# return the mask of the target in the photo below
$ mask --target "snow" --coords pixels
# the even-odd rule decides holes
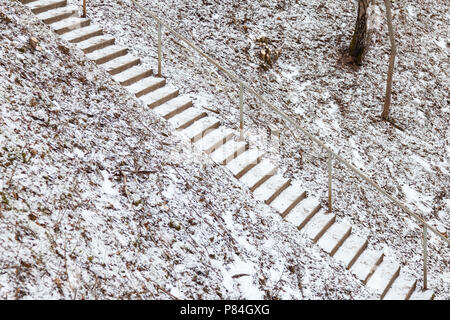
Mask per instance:
[[[318,241],[318,245],[324,250],[329,253],[334,253],[339,246],[339,244],[343,243],[344,241],[349,235],[351,231],[351,227],[347,223],[343,222],[339,222],[333,224]]]
[[[354,258],[364,249],[367,244],[367,240],[356,235],[352,233],[346,240],[343,244],[337,251],[334,256],[337,259],[343,262],[347,268],[351,262],[354,262]]]
[[[312,197],[308,197],[304,199],[291,210],[285,219],[297,227],[304,225],[314,212],[314,210],[320,206],[320,202],[316,198]]]
[[[369,275],[373,273],[376,269],[376,265],[383,257],[383,253],[379,251],[373,251],[375,250],[366,249],[360,256],[350,269],[361,281],[367,281]]]
[[[283,190],[280,194],[271,204],[276,210],[282,214],[286,212],[290,208],[292,204],[298,201],[306,196],[306,191],[302,185],[299,181],[293,181],[290,186]]]
[[[254,191],[254,197],[262,201],[267,201],[277,192],[284,186],[290,182],[288,179],[284,178],[281,174],[278,174],[271,177],[259,187]]]
[[[269,179],[276,172],[276,168],[269,160],[265,159],[248,171],[245,175],[240,178],[240,181],[251,189],[258,185],[263,178]]]
[[[301,231],[303,233],[307,235],[311,239],[316,242],[319,236],[325,232],[335,219],[335,215],[331,213],[327,213],[322,209],[313,216],[309,222]]]
[[[400,265],[393,261],[388,261],[384,260],[375,271],[368,281],[367,286],[372,288],[381,294],[383,293],[396,275],[398,275],[400,269]]]
[[[415,280],[400,272],[400,274],[395,280],[388,292],[383,299],[386,300],[404,300],[410,292],[415,285]]]
[[[238,177],[238,178],[243,175],[243,172],[250,166],[256,165],[258,163],[258,159],[262,157],[262,152],[257,149],[250,149],[239,155],[239,156],[232,160],[230,162],[227,166],[228,170],[230,170],[232,174]],[[207,136],[208,137],[204,138],[205,140],[209,137]]]
[[[202,118],[201,117],[203,114],[206,115],[202,110],[194,108],[190,108],[180,113],[169,119],[169,121],[174,127],[175,128],[185,128],[188,124],[192,123],[194,119]]]
[[[168,299],[156,284],[180,298],[221,298],[238,299],[244,297],[324,299],[368,299],[376,297],[340,264],[314,246],[264,204],[253,199],[247,190],[203,155],[193,160],[173,150],[189,150],[187,142],[173,134],[169,125],[112,81],[110,76],[85,59],[81,52],[70,45],[70,55],[59,52],[58,45],[67,43],[60,40],[17,2],[0,4],[1,9],[13,22],[0,24],[0,142],[9,152],[1,152],[0,171],[0,189],[9,204],[0,203],[0,298],[120,298]],[[309,1],[305,3],[240,1],[226,0],[211,6],[201,1],[141,1],[226,67],[237,74],[347,159],[359,154],[358,165],[380,185],[416,211],[423,210],[425,220],[441,222],[449,233],[448,160],[447,53],[445,47],[448,4],[442,1],[421,0],[410,4],[394,2],[395,29],[400,38],[391,115],[401,130],[379,120],[389,48],[385,24],[375,31],[372,47],[361,70],[352,70],[339,64],[339,49],[349,44],[356,7],[334,2]],[[371,229],[371,241],[377,249],[386,244],[421,279],[420,227],[337,164],[333,173],[335,215],[348,218],[359,235]],[[238,87],[205,62],[163,33],[163,72],[173,86],[220,111],[214,115],[230,128],[239,129]],[[245,94],[246,132],[261,132],[270,123],[281,128],[283,145],[273,155],[285,176],[301,181],[312,195],[322,199],[327,189],[326,156],[303,136],[298,144],[278,118]],[[145,66],[156,67],[155,24],[125,0],[120,2],[89,1],[88,16],[117,39],[117,43],[141,58]],[[448,253],[444,244],[431,236],[429,282],[439,299],[448,299],[449,292]],[[283,53],[271,70],[261,70],[254,39],[266,34]],[[37,36],[42,50],[34,52],[27,48],[28,37]],[[252,276],[232,278],[240,267]],[[132,199],[126,197],[121,172],[127,172],[126,188]],[[36,221],[28,218],[30,213],[38,214]],[[118,193],[111,199],[105,191]]]
[[[428,196],[428,197],[421,194],[409,186],[407,185],[403,185],[402,190],[405,195],[407,201],[411,203],[415,203],[415,204],[420,210],[422,212],[426,213],[431,211],[431,205],[433,198],[434,197]]]

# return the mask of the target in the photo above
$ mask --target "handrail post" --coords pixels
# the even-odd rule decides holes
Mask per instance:
[[[328,153],[328,211],[329,213],[332,212],[332,155],[330,151]]]
[[[243,110],[243,99],[244,89],[243,84],[244,83],[240,82],[239,100],[240,112],[240,140],[243,141],[244,139],[244,127]]]
[[[423,225],[423,255],[424,259],[423,272],[423,290],[427,290],[427,267],[428,263],[427,240],[427,226],[425,225]]]
[[[82,18],[86,18],[86,0],[83,0],[83,9]]]
[[[158,22],[158,73],[158,77],[161,77],[162,75],[162,27],[161,22]]]

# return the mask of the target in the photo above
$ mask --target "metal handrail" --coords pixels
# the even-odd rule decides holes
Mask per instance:
[[[387,193],[372,180],[349,162],[335,152],[321,141],[299,125],[285,113],[279,109],[259,94],[245,82],[223,67],[215,60],[201,51],[197,46],[192,43],[180,34],[162,21],[162,20],[140,4],[135,0],[130,0],[151,16],[155,20],[173,34],[182,40],[198,53],[205,58],[232,79],[239,83],[239,85],[246,89],[262,102],[269,106],[274,111],[280,115],[281,117],[303,133],[310,139],[319,145],[333,157],[334,157],[372,186],[409,214],[436,234],[450,244],[450,240],[444,236],[395,198]]]
[[[294,128],[300,131],[327,152],[328,156],[328,212],[332,212],[332,159],[335,158],[362,179],[416,220],[423,229],[423,235],[422,239],[424,264],[423,269],[423,289],[427,290],[427,275],[428,249],[427,230],[430,230],[450,245],[450,240],[438,231],[396,198],[389,194],[376,183],[352,164],[334,151],[320,140],[298,124],[290,117],[258,93],[248,84],[237,76],[223,67],[214,59],[206,54],[199,48],[164,22],[157,16],[135,0],[131,0],[135,5],[145,12],[157,22],[158,26],[158,75],[162,76],[162,46],[161,31],[162,27],[166,28],[168,31],[181,40],[199,54],[233,80],[239,84],[240,129],[240,139],[243,140],[243,94],[245,89],[280,116],[283,119]],[[299,142],[299,137],[294,136]]]

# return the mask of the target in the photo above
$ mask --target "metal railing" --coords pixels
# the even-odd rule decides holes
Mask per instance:
[[[364,181],[374,188],[409,215],[414,218],[423,229],[423,235],[422,239],[424,263],[423,266],[423,290],[427,289],[428,250],[428,244],[427,235],[429,230],[450,245],[449,239],[439,232],[397,199],[389,194],[376,183],[348,161],[335,152],[329,147],[302,127],[285,113],[259,94],[251,87],[237,76],[223,67],[215,60],[206,54],[194,44],[172,28],[153,13],[135,0],[131,0],[134,4],[157,22],[158,38],[158,75],[162,77],[162,26],[172,34],[182,41],[216,67],[231,79],[239,84],[240,132],[240,139],[243,139],[244,122],[243,117],[243,109],[244,105],[243,96],[245,90],[271,109],[290,125],[302,133],[328,153],[328,159],[327,163],[328,169],[328,212],[332,212],[332,181],[333,177],[332,168],[334,159],[349,169]]]

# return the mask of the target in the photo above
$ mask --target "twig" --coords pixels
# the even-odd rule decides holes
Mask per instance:
[[[215,113],[218,114],[220,114],[220,111],[218,110],[213,109],[203,106],[204,109]]]
[[[176,300],[180,300],[180,299],[167,291],[163,288],[157,283],[151,279],[147,278],[145,279],[149,281],[152,283],[152,284],[160,290],[162,291],[171,297]]]

